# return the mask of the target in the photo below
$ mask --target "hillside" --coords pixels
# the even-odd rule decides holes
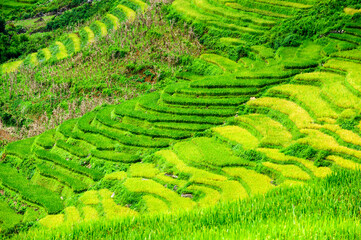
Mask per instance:
[[[128,239],[162,238],[187,239],[233,238],[270,239],[353,238],[359,236],[358,184],[361,153],[361,22],[358,1],[321,1],[305,0],[271,1],[265,0],[247,1],[176,0],[172,2],[147,2],[133,0],[113,2],[102,18],[96,17],[56,39],[48,47],[2,65],[2,121],[9,125],[21,122],[23,129],[29,128],[43,111],[51,112],[53,121],[41,121],[21,140],[12,142],[3,147],[0,168],[0,227],[3,235],[20,239],[49,238],[95,238],[121,236]],[[32,88],[35,83],[44,88]]]

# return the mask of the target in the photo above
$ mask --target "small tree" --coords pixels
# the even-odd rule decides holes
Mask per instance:
[[[3,19],[0,15],[0,33],[5,33],[5,28],[6,24],[5,19]]]

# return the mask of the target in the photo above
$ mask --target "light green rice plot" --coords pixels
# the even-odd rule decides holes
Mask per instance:
[[[240,40],[242,39],[234,38],[227,37],[223,37],[219,39],[220,42],[226,44],[237,45],[246,44],[246,41]]]
[[[155,165],[150,163],[136,163],[131,165],[128,171],[132,177],[137,177],[154,178],[159,172],[159,170],[155,168]]]
[[[304,144],[310,145],[315,148],[317,149],[324,150],[340,154],[344,154],[352,156],[357,158],[361,158],[361,151],[356,150],[348,148],[344,146],[339,145],[339,143],[331,136],[314,129],[304,129],[300,131],[308,136],[307,137],[297,140],[299,143]]]
[[[72,40],[74,47],[74,52],[79,52],[81,49],[81,41],[78,35],[74,33],[71,33],[67,36]]]
[[[30,61],[31,65],[36,66],[39,64],[38,58],[37,57],[37,53],[32,53],[30,56]]]
[[[323,128],[333,132],[338,135],[339,138],[348,143],[352,143],[350,144],[361,146],[361,137],[357,134],[352,131],[344,129],[337,125],[326,124],[322,126],[324,127]]]
[[[147,211],[150,213],[167,212],[169,209],[167,203],[166,203],[162,200],[151,195],[146,195],[141,198],[145,201],[146,208],[147,206]]]
[[[144,11],[149,7],[147,6],[149,5],[144,2],[140,0],[129,0],[140,7],[142,12],[146,12]]]
[[[241,127],[237,126],[225,126],[223,127],[217,127],[212,129],[213,131],[230,140],[231,141],[241,144],[244,149],[252,149],[256,148],[259,144],[259,143],[258,139],[254,136],[247,130]]]
[[[195,138],[189,141],[181,142],[174,145],[173,148],[179,157],[183,160],[188,163],[195,163],[207,165],[209,164],[217,166],[237,165],[241,165],[246,164],[242,159],[233,155],[230,148],[223,144],[217,142],[211,138],[202,137],[198,138]]]
[[[41,50],[43,52],[45,60],[46,61],[50,59],[52,55],[49,49],[47,48],[45,48]]]
[[[181,172],[186,173],[191,175],[190,181],[193,182],[197,182],[199,178],[200,179],[204,179],[204,178],[217,181],[224,181],[228,179],[224,176],[217,174],[215,174],[205,170],[187,166],[184,162],[180,160],[176,154],[173,151],[169,150],[161,150],[156,153],[156,155],[163,157],[167,162],[173,165]]]
[[[310,73],[306,73],[297,75],[294,79],[301,82],[313,84],[321,83],[321,92],[323,96],[324,96],[335,105],[340,108],[351,109],[361,109],[361,104],[359,98],[356,96],[344,85],[345,77],[341,75],[329,72],[314,72]]]
[[[126,178],[127,177],[127,173],[122,171],[118,171],[120,172],[115,172],[108,174],[107,173],[104,177],[104,179],[109,180],[122,180]]]
[[[202,13],[192,5],[192,2],[187,0],[176,0],[172,3],[172,7],[178,12],[181,13],[188,18],[195,20],[202,21],[208,21],[212,20],[216,21],[218,19],[217,18],[210,15],[207,15]]]
[[[79,200],[85,204],[86,205],[95,205],[99,203],[100,201],[98,196],[98,192],[94,190],[89,190],[91,191],[87,191],[80,196]]]
[[[107,18],[112,22],[113,26],[113,30],[117,30],[119,28],[120,22],[119,24],[119,19],[115,16],[112,14],[109,13],[106,15],[106,19]]]
[[[353,161],[340,157],[340,156],[331,155],[326,158],[326,159],[332,161],[337,165],[343,168],[352,169],[352,170],[361,169],[361,164],[353,162]]]
[[[5,73],[10,73],[15,71],[22,65],[23,61],[24,60],[18,60],[20,61],[16,61],[8,63],[3,64],[1,69],[2,73],[7,74]]]
[[[124,12],[124,13],[129,21],[131,21],[131,22],[135,20],[136,14],[136,12],[130,8],[120,4],[116,6],[118,7],[117,8],[123,12]]]
[[[256,172],[256,171],[244,168],[238,167],[227,167],[222,169],[223,171],[233,177],[237,177],[242,179],[249,187],[251,190],[251,194],[253,195],[260,194],[264,194],[275,187],[275,186],[271,184],[272,179],[265,175]]]
[[[99,26],[101,34],[101,38],[102,37],[106,36],[108,32],[107,29],[106,25],[102,22],[98,20],[94,22],[96,23],[95,24],[98,26]]]
[[[94,42],[95,38],[94,32],[87,26],[83,28],[85,32],[86,32],[88,36],[87,37],[88,43],[90,43]]]
[[[286,155],[282,153],[277,149],[258,148],[257,150],[265,154],[268,158],[272,159],[281,163],[294,162],[298,162],[300,163],[310,170],[315,176],[319,178],[323,178],[327,176],[332,172],[330,168],[326,167],[319,167],[315,166],[313,162],[304,159]]]
[[[200,56],[200,60],[201,59],[214,64],[221,68],[224,71],[232,73],[237,71],[242,68],[241,67],[238,63],[231,60],[222,56],[214,54],[203,54]]]
[[[309,180],[310,178],[310,176],[304,171],[297,166],[295,165],[284,165],[276,164],[269,162],[264,162],[263,165],[267,167],[275,170],[281,173],[284,177],[289,178],[297,179],[302,180]]]
[[[221,198],[221,194],[216,190],[212,188],[198,185],[192,185],[187,188],[187,189],[193,191],[199,191],[206,195],[200,199],[197,203],[200,207],[206,207],[215,205]]]
[[[280,123],[264,115],[256,114],[247,115],[236,117],[237,120],[250,126],[257,130],[263,137],[260,142],[262,146],[288,146],[292,139],[292,134]]]
[[[79,212],[77,208],[73,206],[65,208],[65,219],[66,219],[64,223],[67,224],[73,224],[81,221],[82,220],[80,216]]]
[[[361,64],[359,63],[334,59],[331,59],[323,65],[326,67],[338,70],[345,71],[348,73],[346,77],[346,84],[347,84],[352,88],[357,91],[360,95],[361,93]]]
[[[163,182],[169,184],[176,185],[180,187],[186,186],[184,185],[188,182],[185,180],[181,180],[173,178],[174,177],[167,176],[163,173],[159,173],[155,178],[157,180],[159,180],[159,182]]]
[[[105,215],[106,218],[111,219],[128,216],[133,216],[137,214],[137,212],[126,207],[120,206],[116,204],[112,198],[112,192],[111,192],[107,189],[102,189],[98,191],[102,199],[101,202]]]
[[[234,180],[218,181],[211,180],[207,179],[198,179],[198,181],[193,181],[198,184],[203,184],[207,186],[211,186],[220,189],[221,198],[219,199],[222,201],[231,201],[243,199],[248,198],[248,194],[247,192],[240,182]]]
[[[289,119],[300,129],[306,128],[311,126],[314,122],[314,121],[310,116],[308,112],[300,106],[293,102],[283,99],[268,97],[262,97],[264,98],[260,98],[247,102],[247,105],[257,107],[263,107],[273,109],[281,112],[289,116]]]
[[[315,86],[303,85],[286,84],[282,85],[276,86],[270,89],[268,93],[274,95],[272,96],[277,96],[278,94],[285,95],[290,98],[296,99],[302,103],[307,109],[311,110],[313,114],[319,118],[330,118],[337,119],[338,115],[330,106],[327,102],[322,99],[320,95],[320,88]]]
[[[59,48],[57,55],[56,53],[56,58],[59,60],[63,59],[69,56],[68,55],[66,48],[62,42],[57,41],[54,43],[58,46],[58,50]]]
[[[189,209],[193,208],[195,204],[191,199],[187,198],[183,198],[178,195],[178,194],[158,183],[152,180],[143,179],[139,178],[129,178],[124,182],[124,186],[130,191],[134,192],[138,192],[152,194],[156,195],[168,201],[170,205],[170,208],[174,210],[182,210]]]
[[[293,180],[287,179],[283,181],[280,185],[282,187],[290,187],[299,186],[304,184],[304,182],[300,181]]]
[[[45,227],[50,228],[54,228],[58,227],[62,225],[64,221],[64,214],[59,214],[55,215],[48,215],[43,218],[39,220],[39,224]]]
[[[90,206],[84,206],[82,209],[84,222],[85,221],[97,220],[99,218],[98,211],[94,208]]]

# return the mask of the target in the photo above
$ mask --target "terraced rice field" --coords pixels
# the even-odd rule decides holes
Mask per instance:
[[[121,104],[102,107],[78,119],[69,120],[56,128],[37,137],[9,144],[5,150],[0,167],[1,186],[11,199],[11,192],[21,197],[19,201],[29,206],[27,211],[38,210],[41,226],[51,227],[102,218],[113,218],[132,215],[174,211],[214,205],[220,202],[244,199],[281,187],[306,183],[309,179],[326,177],[336,168],[359,169],[361,156],[361,124],[351,129],[342,128],[342,121],[350,119],[360,113],[361,81],[361,51],[358,46],[361,42],[361,34],[356,33],[361,27],[355,23],[352,27],[355,33],[331,34],[325,38],[330,43],[324,46],[311,42],[306,42],[299,48],[281,48],[276,52],[261,46],[252,47],[256,58],[243,58],[237,62],[214,53],[204,54],[200,58],[221,69],[224,74],[213,76],[201,76],[188,73],[183,75],[177,83],[167,86],[164,90],[147,94]],[[316,2],[311,0],[297,1],[241,1],[175,0],[172,5],[174,10],[190,21],[206,23],[211,28],[230,31],[235,35],[222,39],[227,44],[243,44],[250,35],[262,35],[279,21],[292,15],[297,11],[306,11]],[[43,50],[43,59],[38,57],[38,63],[55,57],[60,59],[79,50],[96,37],[107,33],[107,25],[98,22],[92,27],[86,27],[79,36],[75,33],[69,36],[69,44],[57,42],[57,46]],[[31,179],[26,179],[21,171],[8,168],[19,166],[25,162],[34,166],[34,173]],[[133,10],[121,5],[116,8],[130,19],[135,17]],[[119,12],[115,11],[108,17],[117,29]],[[6,71],[15,70],[17,63],[5,65]],[[143,9],[147,6],[139,1],[133,1]],[[302,150],[306,148],[309,154],[305,157]],[[18,221],[15,216],[8,224]],[[353,47],[343,49],[350,42]],[[322,62],[323,57],[329,57],[326,62]],[[105,166],[113,171],[104,171]],[[32,54],[33,63],[37,62]]]

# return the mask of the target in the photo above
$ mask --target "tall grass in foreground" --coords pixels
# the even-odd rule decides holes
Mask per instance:
[[[314,180],[308,185],[300,187],[276,189],[264,196],[260,196],[244,201],[220,204],[211,208],[179,213],[133,217],[104,222],[98,221],[81,224],[70,227],[48,230],[39,229],[17,235],[14,239],[357,239],[361,237],[360,218],[361,203],[359,200],[361,196],[361,171],[336,170],[333,174],[322,180]]]

